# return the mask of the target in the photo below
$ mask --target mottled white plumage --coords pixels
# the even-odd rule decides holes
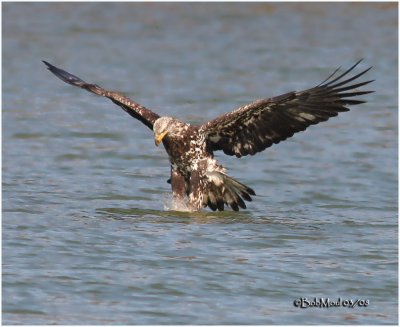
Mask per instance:
[[[138,119],[154,131],[156,146],[162,142],[168,154],[171,165],[171,175],[170,182],[174,198],[180,201],[185,201],[192,210],[199,210],[207,205],[213,210],[224,210],[225,204],[235,210],[246,207],[244,200],[250,201],[255,192],[250,188],[226,175],[226,171],[214,158],[214,151],[222,150],[226,154],[240,157],[257,153],[288,138],[314,124],[325,121],[341,112],[348,111],[347,106],[365,102],[349,98],[369,93],[372,91],[360,91],[356,89],[373,81],[366,81],[354,84],[349,84],[366,73],[369,68],[347,79],[347,75],[361,62],[359,60],[355,65],[337,77],[334,76],[338,70],[317,86],[300,92],[290,92],[274,98],[258,100],[234,110],[200,126],[192,125],[170,117],[161,117],[118,92],[111,92],[97,85],[87,83],[75,76],[46,62],[48,69],[65,82],[110,99],[133,117]]]

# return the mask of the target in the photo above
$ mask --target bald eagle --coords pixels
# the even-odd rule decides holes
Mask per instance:
[[[174,199],[184,201],[191,210],[200,210],[204,207],[222,211],[226,205],[237,211],[241,208],[246,209],[245,201],[251,201],[255,193],[253,189],[228,176],[225,169],[214,157],[214,151],[222,150],[225,154],[238,157],[255,154],[294,135],[312,125],[317,124],[348,110],[347,106],[360,104],[366,102],[353,98],[373,92],[356,90],[374,80],[370,80],[354,83],[354,81],[369,71],[372,67],[350,76],[351,71],[362,61],[360,60],[341,74],[337,69],[326,79],[318,85],[303,91],[294,91],[275,97],[255,101],[201,125],[190,124],[171,117],[161,117],[145,107],[133,101],[121,93],[107,90],[95,84],[91,84],[43,60],[48,69],[64,82],[84,89],[95,94],[106,97],[119,106],[130,115],[143,123],[154,132],[155,142],[157,146],[162,142],[169,157],[171,168],[170,182]]]

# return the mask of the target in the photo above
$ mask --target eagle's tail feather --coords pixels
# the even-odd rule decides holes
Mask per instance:
[[[205,206],[209,206],[213,211],[217,210],[224,211],[224,204],[230,206],[234,211],[238,211],[239,207],[245,210],[246,206],[244,200],[248,201],[252,201],[251,195],[255,195],[254,190],[249,187],[226,175],[220,172],[214,172],[210,173],[208,171],[207,176],[209,180],[209,186],[203,200]]]

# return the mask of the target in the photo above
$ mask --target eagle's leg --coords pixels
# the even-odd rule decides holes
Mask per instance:
[[[200,170],[195,170],[197,171],[192,171],[190,178],[190,185],[189,204],[192,210],[200,210],[205,206],[204,203],[204,196],[206,192],[207,186],[207,180],[205,176],[205,173]]]
[[[171,185],[173,196],[174,201],[179,203],[183,203],[187,201],[188,192],[189,192],[187,183],[183,174],[176,170],[171,168],[171,177],[169,180]]]

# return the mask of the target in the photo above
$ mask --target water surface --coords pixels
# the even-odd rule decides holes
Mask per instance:
[[[397,8],[395,4],[255,4],[81,3],[4,3],[3,8],[3,253],[3,324],[396,324],[398,304],[397,266]],[[125,93],[158,113],[172,115],[190,122],[203,122],[251,101],[317,85],[339,65],[349,66],[363,56],[365,60],[360,69],[374,65],[367,78],[377,79],[371,87],[377,92],[365,97],[369,102],[255,156],[238,159],[218,154],[218,158],[235,178],[254,188],[258,195],[245,211],[215,213],[208,211],[193,213],[169,211],[168,161],[164,149],[154,147],[152,132],[110,102],[63,83],[47,72],[40,60],[47,60],[87,80]],[[368,307],[317,309],[294,308],[293,301],[302,297],[369,301]]]

